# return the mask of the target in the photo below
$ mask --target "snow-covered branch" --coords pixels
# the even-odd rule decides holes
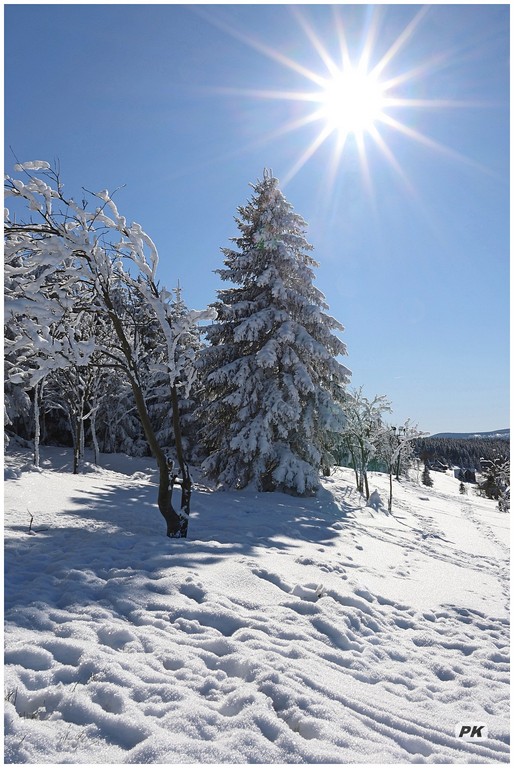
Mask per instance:
[[[17,164],[15,169],[23,178],[5,177],[5,195],[24,202],[29,218],[20,222],[6,209],[5,230],[5,278],[8,367],[9,381],[31,387],[53,372],[86,368],[94,362],[103,367],[111,362],[117,368],[122,367],[129,381],[146,437],[160,468],[159,507],[167,522],[169,536],[184,530],[183,521],[172,508],[166,460],[148,413],[143,383],[151,368],[157,375],[163,368],[168,372],[169,392],[178,452],[179,430],[176,387],[181,383],[188,387],[196,372],[193,355],[187,352],[188,339],[199,322],[215,318],[213,309],[174,314],[170,292],[157,284],[158,251],[154,242],[138,223],[127,223],[107,189],[91,195],[80,204],[65,196],[59,175],[45,160]],[[162,356],[156,359],[142,346],[139,324],[132,322],[127,304],[120,306],[119,297],[124,293],[130,304],[136,298],[146,322],[157,323],[157,337],[162,340]],[[108,324],[117,343],[110,345],[100,336],[94,322],[86,322],[88,316]],[[183,489],[190,477],[183,466]],[[83,401],[80,412],[83,422],[86,405]],[[92,419],[97,409],[89,407]]]

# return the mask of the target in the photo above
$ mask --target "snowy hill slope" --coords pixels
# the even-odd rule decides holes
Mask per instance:
[[[62,449],[45,449],[43,471],[30,470],[28,454],[12,452],[6,456],[5,511],[6,535],[6,762],[39,763],[460,763],[508,762],[508,516],[497,512],[494,502],[459,495],[455,478],[434,473],[435,488],[427,489],[413,481],[396,483],[393,516],[365,508],[353,489],[351,471],[338,469],[315,498],[301,499],[278,494],[216,493],[203,486],[194,496],[189,539],[168,540],[155,503],[154,474],[144,460],[104,456],[104,467],[76,477],[69,473],[69,456]],[[455,738],[455,728],[460,722],[486,723],[489,738],[470,741]],[[375,474],[371,481],[386,499],[387,477]],[[33,534],[29,535],[29,513],[33,515]]]

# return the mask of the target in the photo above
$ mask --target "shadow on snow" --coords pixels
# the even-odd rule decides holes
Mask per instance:
[[[70,605],[112,604],[112,578],[117,579],[117,599],[124,592],[148,592],[148,579],[162,578],[170,569],[217,563],[231,556],[253,555],[262,549],[289,550],[306,541],[325,546],[335,546],[341,532],[331,526],[337,522],[339,529],[352,509],[343,502],[338,503],[330,491],[322,488],[317,495],[309,498],[294,497],[279,493],[229,492],[194,490],[188,539],[168,539],[165,535],[165,524],[156,505],[157,488],[155,484],[124,480],[123,485],[115,487],[100,476],[91,479],[91,487],[80,491],[70,500],[71,504],[63,513],[79,519],[79,525],[66,525],[61,515],[56,514],[49,526],[41,530],[36,519],[33,527],[36,532],[28,535],[28,524],[10,526],[10,530],[24,531],[27,535],[5,541],[5,620],[24,623],[27,619],[17,610],[38,603],[58,608]],[[179,503],[180,492],[177,488],[173,499]]]

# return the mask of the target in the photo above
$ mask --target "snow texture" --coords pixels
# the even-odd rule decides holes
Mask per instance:
[[[422,490],[416,479],[395,484],[395,503],[391,515],[365,507],[362,498],[352,490],[352,471],[338,468],[313,498],[296,498],[278,493],[216,492],[203,485],[195,492],[188,540],[167,540],[156,505],[155,471],[145,460],[103,455],[101,469],[87,464],[85,475],[70,475],[70,450],[43,447],[40,472],[31,470],[29,452],[12,447],[5,458],[6,585],[5,760],[9,763],[140,763],[508,763],[509,648],[508,629],[508,516],[498,512],[493,501],[460,495],[456,478],[434,472],[434,488]],[[462,720],[488,724],[488,738],[477,742],[456,739],[454,729]],[[388,477],[371,473],[373,485],[386,496]]]

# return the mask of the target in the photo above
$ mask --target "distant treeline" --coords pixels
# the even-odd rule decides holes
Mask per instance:
[[[439,465],[456,466],[466,469],[483,470],[482,460],[489,461],[499,457],[510,458],[510,444],[508,440],[500,439],[487,439],[469,438],[463,439],[430,437],[417,439],[413,444],[415,455],[422,460],[433,466]]]

